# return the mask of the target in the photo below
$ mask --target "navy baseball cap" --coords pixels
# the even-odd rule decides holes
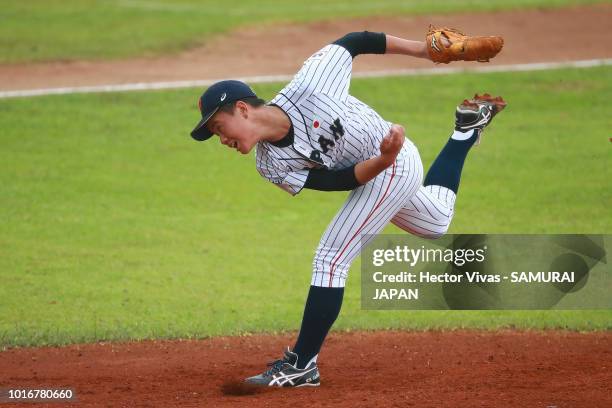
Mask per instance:
[[[201,96],[198,103],[202,118],[194,129],[192,130],[191,135],[195,140],[202,141],[209,139],[213,134],[205,126],[212,116],[218,111],[221,106],[249,97],[256,97],[256,95],[248,85],[243,82],[235,80],[224,80],[211,85]]]

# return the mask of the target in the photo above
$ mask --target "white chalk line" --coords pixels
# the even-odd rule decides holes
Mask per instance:
[[[352,78],[376,78],[396,76],[443,75],[462,73],[513,72],[548,70],[566,68],[586,68],[600,66],[612,65],[612,59],[592,59],[562,62],[552,62],[517,64],[490,66],[484,66],[469,68],[441,67],[422,69],[402,69],[355,73]],[[167,81],[157,82],[135,83],[71,87],[48,88],[24,90],[0,91],[0,99],[7,98],[27,97],[82,93],[122,92],[133,91],[173,89],[200,87],[207,87],[220,79],[205,79],[203,80]],[[286,82],[292,79],[294,75],[274,75],[270,76],[255,76],[234,78],[252,84],[257,83]]]

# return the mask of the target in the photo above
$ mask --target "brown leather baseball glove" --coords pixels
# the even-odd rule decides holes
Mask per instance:
[[[447,63],[458,60],[471,61],[486,62],[497,55],[502,48],[504,43],[503,37],[497,36],[489,36],[471,37],[466,35],[458,30],[450,28],[438,28],[430,25],[429,30],[426,36],[426,41],[428,52],[432,60],[437,63]]]

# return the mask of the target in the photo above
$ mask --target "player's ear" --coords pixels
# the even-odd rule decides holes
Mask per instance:
[[[245,118],[249,117],[248,116],[249,105],[245,102],[241,100],[239,100],[238,102],[237,100],[235,107],[239,114]]]

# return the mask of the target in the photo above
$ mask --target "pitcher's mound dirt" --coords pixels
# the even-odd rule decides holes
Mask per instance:
[[[287,406],[300,407],[389,407],[612,407],[612,332],[580,333],[559,331],[529,332],[503,331],[499,332],[452,331],[448,332],[376,332],[332,333],[319,359],[322,383],[319,388],[285,389],[251,389],[242,387],[240,380],[265,370],[267,362],[279,358],[284,347],[292,344],[295,335],[234,337],[195,341],[150,341],[134,343],[79,345],[59,348],[16,349],[0,352],[0,388],[68,387],[75,390],[79,402],[60,406],[131,407],[200,407],[247,406],[251,408]]]
[[[504,49],[490,64],[502,64],[576,60],[612,57],[612,31],[609,26],[612,19],[612,4],[546,10],[523,10],[489,13],[473,13],[408,17],[376,17],[302,24],[267,25],[261,28],[242,29],[229,35],[215,39],[205,46],[175,55],[152,58],[137,58],[119,61],[83,61],[9,65],[0,66],[0,90],[7,90],[163,81],[231,78],[262,75],[295,74],[306,58],[324,45],[349,32],[363,30],[380,31],[410,39],[423,39],[429,23],[462,28],[469,33],[483,35],[499,34],[505,37]],[[434,66],[431,62],[403,56],[377,56],[367,55],[358,57],[354,65],[355,72],[409,68],[430,68]],[[455,63],[454,66],[466,66],[466,63]]]

